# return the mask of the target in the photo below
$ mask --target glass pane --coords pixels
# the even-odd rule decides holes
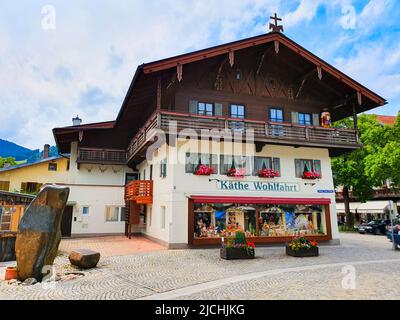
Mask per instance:
[[[322,235],[326,234],[326,229],[324,212],[325,210],[324,206],[318,205],[285,205],[237,204],[203,203],[194,205],[194,238],[234,237],[237,231],[241,231],[245,232],[247,239],[254,236],[265,237],[291,237],[295,235]]]

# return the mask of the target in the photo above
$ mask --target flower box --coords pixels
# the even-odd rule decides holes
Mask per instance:
[[[194,175],[197,175],[208,176],[214,173],[216,171],[211,166],[203,165],[204,164],[199,164],[196,168],[194,172]]]
[[[245,175],[246,174],[245,169],[240,169],[232,168],[228,171],[227,176],[230,177],[243,178]]]
[[[273,178],[279,176],[279,172],[276,171],[272,169],[261,169],[260,171],[259,169],[258,176],[261,178]]]
[[[243,259],[254,259],[255,255],[255,251],[253,250],[246,250],[245,248],[225,247],[221,247],[220,250],[220,256],[221,258],[226,260]]]
[[[16,235],[15,233],[7,232],[8,233],[3,232],[1,233],[0,234],[0,262],[11,261],[12,261],[16,260],[15,249]]]
[[[321,176],[320,173],[317,172],[307,171],[305,173],[304,171],[302,178],[305,179],[320,179]]]
[[[297,257],[307,257],[318,256],[319,254],[319,249],[318,247],[304,248],[300,248],[296,250],[294,250],[288,245],[286,245],[286,254],[290,256]]]

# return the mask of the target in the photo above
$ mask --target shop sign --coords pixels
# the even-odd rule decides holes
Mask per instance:
[[[217,188],[221,190],[236,191],[260,191],[283,192],[300,192],[299,184],[295,183],[275,182],[269,182],[247,181],[237,181],[221,180],[217,182]]]

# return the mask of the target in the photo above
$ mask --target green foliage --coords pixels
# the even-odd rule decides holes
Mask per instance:
[[[2,168],[8,163],[10,165],[15,165],[17,164],[15,160],[15,158],[11,157],[4,158],[0,157],[0,168]]]
[[[381,125],[377,120],[375,115],[369,115],[363,114],[358,117],[358,125],[360,136],[360,140],[363,147],[354,151],[332,159],[332,168],[335,186],[342,186],[346,189],[352,190],[358,201],[364,202],[372,198],[373,187],[380,187],[385,180],[390,180],[393,187],[400,187],[400,112],[394,126]],[[353,118],[348,118],[334,123],[334,127],[347,128],[353,128]],[[348,228],[352,228],[352,222],[349,222]],[[349,213],[346,214],[350,217]]]
[[[350,227],[346,225],[339,225],[339,232],[356,232],[356,229],[354,227]]]
[[[245,233],[240,231],[238,231],[235,233],[235,237],[234,242],[236,244],[246,244],[246,240]]]

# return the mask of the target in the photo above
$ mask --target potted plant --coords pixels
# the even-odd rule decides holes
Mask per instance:
[[[318,256],[319,254],[318,243],[315,241],[311,241],[308,239],[304,237],[294,237],[286,246],[286,254],[290,256],[299,257],[305,257]]]
[[[273,178],[279,176],[279,173],[276,171],[272,169],[268,169],[264,168],[262,169],[260,169],[258,173],[258,176],[262,178]]]
[[[243,178],[245,176],[246,172],[244,168],[240,168],[238,169],[234,166],[233,162],[232,165],[230,169],[228,170],[227,175],[229,177]]]
[[[7,267],[5,271],[5,275],[4,280],[8,280],[17,279],[18,275],[18,272],[17,267]]]
[[[215,171],[213,167],[199,163],[196,168],[194,172],[195,175],[201,175],[208,176],[214,173]]]
[[[245,233],[241,231],[237,231],[234,238],[228,238],[226,243],[222,237],[222,246],[220,250],[220,257],[225,260],[240,259],[253,259],[255,256],[255,244],[246,240]]]
[[[319,172],[315,171],[304,171],[303,174],[302,178],[305,179],[319,179],[321,176]]]

